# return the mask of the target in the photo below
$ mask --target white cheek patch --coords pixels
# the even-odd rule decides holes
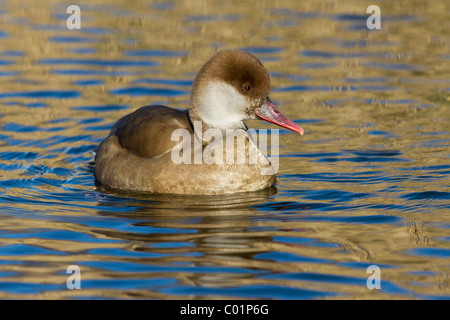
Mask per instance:
[[[238,92],[234,87],[224,82],[215,81],[208,84],[207,88],[204,89],[199,98],[199,103],[198,108],[201,113],[202,120],[204,121],[213,128],[224,129],[243,128],[243,123],[241,122],[247,118],[244,112],[248,103],[246,97]]]

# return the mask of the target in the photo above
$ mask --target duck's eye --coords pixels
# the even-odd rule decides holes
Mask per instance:
[[[252,86],[248,84],[247,84],[243,86],[243,89],[248,92],[250,92],[252,90]]]

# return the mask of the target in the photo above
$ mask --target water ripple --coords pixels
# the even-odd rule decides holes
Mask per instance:
[[[129,106],[125,105],[100,105],[98,106],[82,106],[74,107],[73,110],[82,110],[96,112],[108,112],[122,110],[130,108]]]
[[[70,99],[80,97],[81,93],[77,91],[63,90],[38,90],[36,91],[13,92],[4,93],[0,93],[0,99],[3,98],[44,98],[65,99]]]
[[[119,59],[121,60],[103,59],[63,59],[60,58],[56,59],[42,59],[37,62],[41,64],[60,65],[86,65],[104,67],[155,67],[159,63],[147,60],[143,61],[137,60],[127,60]]]
[[[111,90],[111,94],[121,95],[140,96],[144,95],[157,96],[175,96],[184,95],[188,94],[188,91],[179,90],[175,89],[167,88],[161,88],[141,87],[127,87],[123,88]]]
[[[0,16],[9,22],[1,27],[0,83],[0,299],[68,299],[72,298],[153,299],[361,299],[448,299],[449,218],[448,109],[448,55],[445,51],[445,16],[436,0],[420,13],[413,6],[406,16],[399,7],[382,16],[382,30],[366,30],[367,13],[349,4],[335,12],[329,8],[305,10],[287,1],[279,8],[268,0],[248,10],[237,2],[218,8],[205,1],[201,8],[165,2],[141,5],[134,2],[109,4],[102,0],[96,4],[83,4],[82,30],[68,30],[65,25],[67,4],[59,1],[43,11],[28,4],[27,10],[0,10]],[[117,119],[142,105],[159,102],[176,107],[185,105],[197,71],[211,54],[221,48],[239,48],[258,56],[269,70],[273,88],[271,97],[280,103],[282,111],[306,130],[301,138],[281,128],[279,138],[280,163],[277,185],[265,191],[225,196],[189,197],[114,191],[101,187],[94,177],[94,152]],[[81,290],[67,290],[67,266],[75,264],[82,268]],[[381,290],[367,289],[367,268],[373,264],[381,268]],[[57,23],[38,23],[43,12]],[[395,37],[383,37],[387,30],[395,30]],[[257,121],[248,123],[249,127],[266,126]]]

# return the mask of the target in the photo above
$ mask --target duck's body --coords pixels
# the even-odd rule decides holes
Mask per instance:
[[[198,164],[194,158],[195,154],[204,155],[205,146],[195,134],[189,119],[187,111],[182,111],[162,106],[145,106],[119,120],[113,127],[109,135],[100,145],[97,151],[96,162],[96,177],[103,185],[116,189],[156,193],[189,194],[220,194],[260,190],[272,186],[276,181],[275,173],[262,175],[261,166],[270,170],[270,164],[249,137],[246,131],[240,130],[237,134],[242,136],[246,139],[245,144],[246,154],[257,151],[260,155],[257,164],[250,164],[249,157],[245,158],[245,164],[227,164],[224,158],[222,164],[206,164],[203,158]],[[172,151],[180,142],[171,140],[172,132],[177,129],[183,129],[190,133],[191,141],[184,141],[191,144],[189,163],[174,163]],[[227,147],[224,142],[223,150]],[[194,139],[199,141],[194,144]]]
[[[270,86],[268,74],[260,62],[252,55],[236,50],[227,50],[219,53],[206,63],[200,71],[194,83],[191,98],[191,105],[188,110],[182,111],[163,106],[145,106],[122,118],[113,127],[109,135],[100,145],[97,151],[95,173],[97,181],[106,187],[125,190],[155,193],[184,194],[222,194],[262,190],[275,184],[276,180],[275,172],[267,159],[256,146],[242,120],[262,118],[303,134],[303,130],[284,117],[268,98]],[[232,145],[226,142],[215,144],[220,139],[203,136],[203,132],[208,131],[228,139],[230,129],[237,138],[232,140]],[[183,133],[181,142],[174,133]],[[246,153],[239,161],[239,151]],[[204,159],[211,154],[214,161]],[[183,162],[179,159],[180,153],[184,153]]]

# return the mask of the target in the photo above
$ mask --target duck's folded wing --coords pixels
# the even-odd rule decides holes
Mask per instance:
[[[192,135],[193,131],[187,115],[187,111],[183,111],[163,106],[146,106],[140,108],[134,112],[118,120],[111,130],[111,134],[117,135],[121,146],[141,157],[150,158],[164,154],[171,151],[178,141],[171,141],[172,133],[177,129],[187,129]]]

